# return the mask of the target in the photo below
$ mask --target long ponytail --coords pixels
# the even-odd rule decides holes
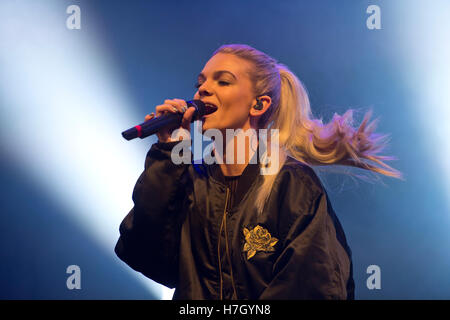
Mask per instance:
[[[383,162],[396,159],[390,156],[383,156],[378,154],[387,146],[388,135],[374,133],[378,119],[371,122],[372,110],[366,113],[362,122],[357,128],[353,128],[353,109],[349,109],[341,116],[335,113],[331,121],[327,124],[323,124],[322,120],[313,118],[307,91],[295,74],[286,66],[277,62],[267,55],[247,45],[235,44],[221,46],[214,54],[219,52],[234,54],[253,63],[255,67],[251,72],[251,76],[255,89],[255,95],[270,94],[273,103],[259,121],[257,129],[266,128],[279,129],[279,168],[281,168],[289,156],[301,162],[311,166],[317,166],[338,164],[357,167],[395,178],[402,178],[402,173]],[[262,211],[268,198],[277,174],[264,175],[264,180],[258,191],[258,195],[256,204],[258,211]],[[377,166],[368,162],[374,162]]]

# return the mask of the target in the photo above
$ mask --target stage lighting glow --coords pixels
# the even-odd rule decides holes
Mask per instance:
[[[71,213],[73,221],[87,230],[108,253],[115,256],[113,249],[118,237],[118,228],[121,221],[132,206],[131,195],[133,186],[143,168],[145,154],[154,140],[127,142],[119,134],[132,124],[142,122],[143,115],[134,115],[126,108],[131,108],[132,101],[119,81],[107,51],[101,46],[92,22],[88,27],[84,24],[80,30],[70,30],[66,27],[67,9],[58,1],[17,1],[1,0],[0,5],[0,85],[2,153],[18,162],[35,182]],[[117,259],[120,264],[145,284],[153,294],[169,298],[171,292],[124,265]]]
[[[398,23],[402,25],[397,27],[401,32],[395,36],[396,45],[403,51],[399,55],[403,59],[400,64],[403,68],[411,94],[410,105],[416,110],[419,129],[426,141],[426,151],[442,173],[442,182],[446,189],[447,199],[450,206],[450,168],[448,161],[450,154],[450,144],[447,140],[450,136],[450,127],[447,122],[450,116],[450,2],[446,0],[437,0],[431,2],[413,1],[393,3],[397,11]]]

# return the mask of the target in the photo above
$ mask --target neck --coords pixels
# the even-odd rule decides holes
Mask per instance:
[[[241,175],[254,155],[257,150],[258,142],[258,138],[250,136],[246,137],[244,132],[241,134],[233,136],[228,140],[224,134],[226,142],[221,146],[214,143],[215,155],[224,176],[236,176]]]

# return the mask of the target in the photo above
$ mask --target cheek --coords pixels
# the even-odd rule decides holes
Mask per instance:
[[[245,96],[238,92],[234,93],[234,94],[230,95],[225,99],[227,107],[226,108],[228,114],[234,118],[240,118],[248,116],[248,106],[245,101],[248,101],[248,97]]]
[[[223,112],[219,118],[220,119],[227,121],[228,124],[232,126],[239,124],[242,124],[243,120],[244,122],[248,116],[248,112],[246,110],[246,106],[239,104],[235,104],[231,105],[227,108],[223,108]]]

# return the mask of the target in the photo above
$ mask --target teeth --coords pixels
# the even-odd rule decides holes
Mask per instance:
[[[205,110],[206,114],[207,115],[215,112],[218,108],[214,105],[209,103],[205,103],[205,108],[206,106],[207,110]]]

